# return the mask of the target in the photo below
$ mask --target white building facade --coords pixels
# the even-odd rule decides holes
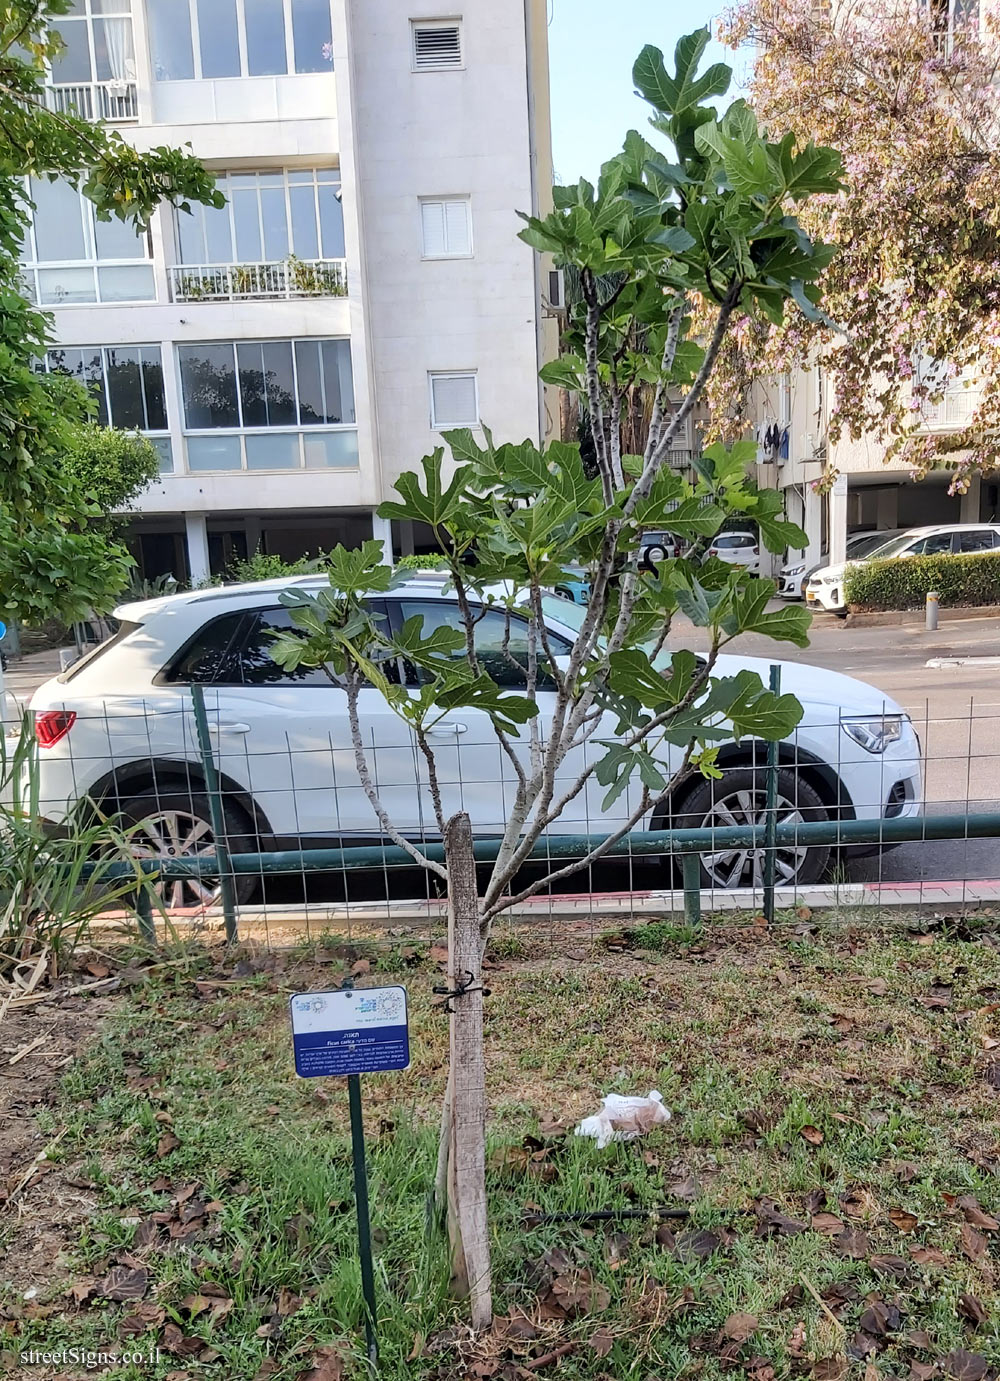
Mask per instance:
[[[375,535],[406,551],[420,534],[390,529],[373,513],[401,472],[412,469],[450,427],[490,425],[500,439],[543,439],[549,427],[537,372],[552,342],[537,256],[517,239],[518,212],[547,208],[551,171],[544,0],[465,0],[442,11],[430,0],[78,0],[58,26],[67,48],[51,70],[51,104],[112,122],[136,148],[187,144],[218,177],[226,208],[159,209],[147,236],[95,220],[89,203],[66,184],[33,183],[34,225],[24,252],[24,278],[37,303],[53,313],[56,341],[47,363],[88,383],[97,393],[101,421],[146,432],[161,454],[161,476],[137,502],[131,529],[133,551],[146,578],[169,572],[198,582],[258,549],[291,558]]]

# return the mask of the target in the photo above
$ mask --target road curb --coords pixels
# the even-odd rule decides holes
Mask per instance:
[[[849,612],[842,622],[847,627],[904,626],[924,624],[926,615],[924,609],[899,611],[869,611]],[[949,622],[981,619],[1000,620],[1000,606],[969,606],[971,607],[941,608],[939,616],[941,624]]]

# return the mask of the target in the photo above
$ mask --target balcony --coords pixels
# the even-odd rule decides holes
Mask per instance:
[[[50,109],[60,114],[75,115],[88,120],[104,120],[116,123],[134,122],[138,120],[137,88],[134,82],[122,80],[110,80],[103,82],[49,85],[46,89],[46,103]]]
[[[347,295],[347,268],[345,259],[302,260],[293,257],[286,260],[256,263],[216,265],[175,265],[168,268],[171,297],[174,302],[212,302],[323,297],[343,297]]]

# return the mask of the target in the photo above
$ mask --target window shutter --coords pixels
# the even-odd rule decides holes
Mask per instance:
[[[460,374],[431,374],[432,412],[432,426],[436,428],[468,426],[477,426],[479,422],[475,373]]]
[[[413,53],[413,66],[416,71],[429,70],[456,69],[462,66],[461,32],[460,21],[414,21],[412,25]]]
[[[446,209],[445,203],[438,201],[426,201],[421,203],[423,250],[424,256],[441,256],[447,253]]]
[[[444,202],[447,246],[447,253],[454,255],[468,255],[471,251],[469,228],[469,206],[467,201],[457,199]]]

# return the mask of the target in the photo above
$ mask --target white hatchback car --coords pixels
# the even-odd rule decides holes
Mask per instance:
[[[713,540],[708,552],[728,564],[742,565],[752,573],[759,574],[760,568],[760,549],[758,535],[749,531],[721,531]]]
[[[55,827],[89,801],[136,824],[144,853],[165,858],[211,852],[215,845],[192,709],[191,684],[203,684],[232,852],[379,841],[381,832],[357,774],[344,692],[321,669],[282,670],[268,654],[274,634],[293,625],[278,596],[292,585],[320,589],[324,580],[313,575],[170,596],[124,606],[116,612],[121,626],[110,640],[38,690],[32,701],[39,750],[41,811]],[[921,807],[920,748],[910,720],[897,704],[866,683],[820,668],[783,662],[781,688],[798,696],[805,713],[793,736],[780,745],[779,819],[878,818],[918,814]],[[498,836],[508,819],[515,778],[483,711],[464,708],[446,714],[433,731],[445,813],[468,810],[477,836]],[[381,798],[398,829],[416,840],[436,837],[425,766],[410,731],[372,687],[360,693],[361,728]],[[725,773],[718,782],[690,774],[642,827],[731,825],[764,819],[763,744],[746,741],[725,745],[719,759]],[[458,606],[438,578],[415,578],[372,603],[393,627],[420,613],[426,635],[436,625],[458,626]],[[638,782],[605,812],[602,788],[593,777],[552,826],[555,833],[594,833],[612,829],[637,801]],[[527,624],[515,625],[505,648],[505,617],[487,610],[475,626],[478,655],[498,681],[512,687],[525,683],[506,653],[527,654]],[[759,850],[729,850],[702,857],[707,882],[725,887],[760,883],[762,863]],[[552,594],[542,601],[554,656],[566,655],[586,610]],[[814,882],[823,874],[832,852],[827,846],[779,850],[778,882]],[[184,882],[170,888],[170,905],[197,905],[211,898],[212,886]],[[767,675],[766,661],[723,655],[717,664],[720,676],[748,667]],[[390,675],[416,687],[418,673],[403,661],[390,664]],[[578,773],[592,747],[582,748],[561,770],[568,781]],[[593,740],[613,738],[616,716],[609,714]],[[538,690],[543,732],[548,693]],[[255,880],[240,878],[244,899]]]
[[[844,580],[847,565],[854,562],[959,553],[974,554],[1000,549],[1000,524],[952,524],[912,528],[890,537],[886,542],[864,553],[862,557],[849,557],[847,562],[823,567],[812,574],[806,586],[806,603],[814,608],[818,605],[827,611],[839,614],[845,613]]]

